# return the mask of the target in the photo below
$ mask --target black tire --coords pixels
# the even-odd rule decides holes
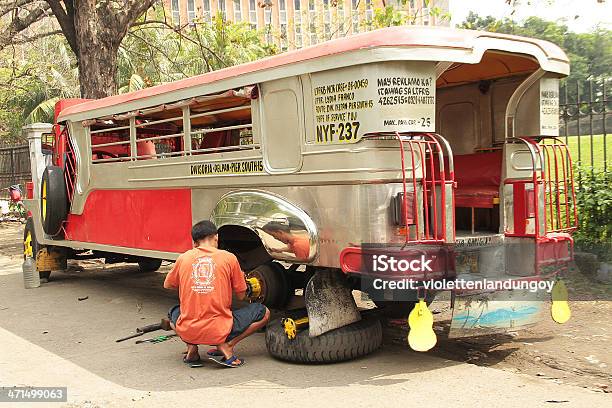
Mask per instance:
[[[248,273],[247,277],[256,277],[260,282],[262,293],[261,298],[256,300],[271,309],[279,309],[286,305],[289,299],[291,292],[291,288],[286,271],[283,266],[275,262],[270,262],[259,266]]]
[[[332,363],[350,360],[370,354],[382,346],[382,327],[379,320],[372,316],[363,317],[361,321],[339,328],[316,337],[309,337],[307,329],[297,333],[296,339],[288,340],[279,319],[269,324],[266,330],[266,346],[269,353],[275,358],[286,361],[310,364],[323,363]]]
[[[161,259],[149,258],[141,258],[138,262],[139,267],[141,272],[155,272],[161,267],[162,261]]]
[[[68,203],[64,173],[60,167],[56,166],[47,166],[43,173],[41,183],[41,219],[45,233],[52,236],[57,236],[61,231],[62,223],[66,220],[68,212]]]
[[[28,217],[26,221],[24,229],[24,261],[27,256],[31,256],[34,258],[38,251],[44,247],[37,242],[34,226],[34,222],[32,217]],[[49,279],[50,277],[51,271],[46,271],[42,272],[38,272],[41,279]],[[28,245],[32,247],[28,249]]]

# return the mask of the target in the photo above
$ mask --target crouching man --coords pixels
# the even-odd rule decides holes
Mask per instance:
[[[187,345],[187,353],[183,361],[193,366],[200,364],[201,360],[197,345],[214,345],[216,349],[209,350],[207,354],[216,362],[229,367],[239,367],[245,362],[234,354],[236,344],[265,326],[269,319],[270,311],[260,303],[253,303],[243,308],[231,311],[232,293],[240,300],[246,299],[247,284],[237,259],[232,253],[218,249],[217,227],[211,221],[201,221],[194,225],[191,232],[194,248],[181,255],[165,279],[164,288],[178,288],[180,304],[170,310],[168,316],[172,327]]]

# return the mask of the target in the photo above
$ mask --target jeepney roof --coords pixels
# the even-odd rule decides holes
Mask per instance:
[[[84,102],[64,108],[58,117],[58,122],[69,120],[81,120],[119,113],[254,84],[266,81],[346,66],[389,60],[413,60],[475,64],[480,62],[489,50],[506,55],[506,59],[497,61],[497,65],[503,67],[505,76],[525,73],[539,68],[565,77],[569,72],[569,60],[563,50],[550,42],[517,36],[470,30],[435,27],[405,26],[386,28],[350,36],[251,62],[156,86],[137,91]],[[485,79],[479,70],[473,70],[473,80]],[[450,83],[440,78],[438,86]],[[499,72],[489,78],[502,77]],[[460,83],[461,79],[450,82]],[[529,66],[524,61],[532,61]],[[337,58],[340,54],[344,54],[342,58]]]

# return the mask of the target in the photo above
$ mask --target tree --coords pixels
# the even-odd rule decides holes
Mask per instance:
[[[22,0],[0,0],[0,19],[4,19],[8,16],[8,24],[4,25],[0,23],[0,50],[10,44],[17,44],[29,42],[49,35],[60,33],[57,30],[39,33],[34,36],[24,36],[23,33],[27,28],[48,16],[49,12],[49,5],[44,1]]]
[[[117,93],[117,60],[119,48],[131,25],[147,10],[152,6],[156,0],[46,0],[56,18],[69,45],[76,57],[79,70],[80,91],[83,98],[100,98]]]
[[[510,19],[498,20],[491,16],[481,17],[471,11],[467,18],[460,26],[464,28],[519,35],[546,40],[557,44],[567,53],[571,63],[571,73],[569,77],[570,81],[584,81],[591,78],[610,76],[609,69],[612,64],[612,31],[602,28],[597,28],[589,33],[577,33],[570,31],[566,25],[551,21],[547,21],[537,17],[529,17],[520,24]]]
[[[0,0],[0,18],[6,22],[8,16],[8,24],[0,24],[0,50],[9,45],[19,44],[61,32],[75,55],[79,69],[80,91],[82,98],[100,98],[117,93],[117,56],[120,45],[132,24],[155,3],[155,0]],[[55,16],[61,30],[53,30],[32,36],[22,35],[26,30],[51,14]]]
[[[155,8],[144,15],[133,24],[119,47],[116,80],[119,93],[130,92],[147,87],[188,77],[265,57],[278,51],[275,46],[266,44],[262,39],[262,32],[250,29],[248,23],[234,23],[224,20],[220,14],[214,17],[212,22],[196,19],[192,23],[177,27],[166,21],[163,8]],[[0,143],[22,142],[20,128],[27,122],[52,122],[54,101],[61,98],[79,97],[79,75],[77,61],[65,37],[59,36],[44,36],[33,41],[0,49]],[[47,32],[57,24],[52,18],[28,30],[28,36],[35,36]]]

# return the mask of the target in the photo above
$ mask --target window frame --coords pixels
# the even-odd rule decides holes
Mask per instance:
[[[232,89],[218,93],[139,109],[135,111],[81,121],[86,132],[89,160],[92,165],[130,162],[134,163],[149,159],[165,159],[215,153],[227,153],[236,151],[257,150],[262,151],[258,135],[259,122],[255,116],[260,98],[254,98],[255,86],[247,86],[237,91]],[[206,148],[195,148],[192,144],[194,136],[249,128],[251,135],[244,138],[251,143],[242,144],[241,134],[238,138],[238,144],[225,146]],[[180,138],[181,150],[170,152],[156,152],[152,154],[138,154],[138,143]],[[194,124],[194,119],[210,117],[236,111],[248,111],[250,118],[247,123],[239,123],[247,119],[221,119],[209,125]],[[138,130],[153,126],[181,122],[177,132],[165,134],[157,134],[153,131],[151,136],[139,137]],[[95,159],[96,148],[103,148],[108,146],[129,146],[127,156],[123,156]],[[223,106],[223,97],[237,97],[236,102],[226,101],[229,106],[218,108],[212,107],[208,109],[202,104],[209,100],[214,102],[217,97]],[[125,140],[120,140],[93,144],[92,135],[107,133]],[[171,112],[171,116],[137,123],[138,118],[150,117],[163,112]],[[205,110],[192,112],[192,107]],[[124,133],[127,129],[127,134],[116,136],[116,132]]]

